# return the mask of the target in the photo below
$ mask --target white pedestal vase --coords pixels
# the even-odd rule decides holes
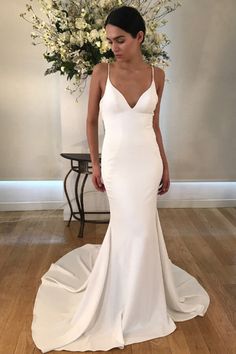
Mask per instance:
[[[62,153],[89,153],[89,150],[86,133],[86,124],[88,104],[88,100],[89,88],[91,76],[87,78],[84,90],[76,103],[76,97],[78,93],[71,94],[66,88],[68,85],[66,78],[62,76],[60,79],[60,109],[61,125]],[[109,205],[106,193],[97,191],[94,186],[91,179],[91,175],[89,175],[87,179],[84,191],[84,211],[109,211]],[[74,189],[77,172],[72,171],[67,181],[67,189],[74,211],[78,211],[77,205],[75,199],[75,194]],[[101,153],[101,149],[104,137],[104,128],[100,113],[99,115],[99,127],[98,131],[99,145],[99,153]],[[85,219],[94,219],[99,220],[108,219],[110,215],[102,214],[99,215],[95,214],[85,215]],[[64,193],[65,208],[64,206],[64,220],[69,220],[70,214],[70,209]],[[65,177],[70,168],[70,160],[62,158],[63,160],[63,176]],[[79,186],[80,188],[81,183],[80,181]]]

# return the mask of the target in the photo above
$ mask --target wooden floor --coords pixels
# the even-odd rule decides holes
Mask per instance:
[[[140,354],[145,353],[156,354],[236,354],[236,208],[226,208],[164,209],[160,208],[159,214],[169,256],[173,263],[183,268],[197,278],[209,294],[211,302],[207,312],[204,317],[197,316],[193,319],[182,322],[176,322],[177,329],[168,336],[126,346],[122,351],[118,347],[110,350],[113,354]],[[42,353],[34,345],[31,336],[32,311],[36,292],[40,283],[40,278],[52,263],[69,251],[86,243],[102,243],[108,224],[86,224],[84,239],[77,239],[78,223],[74,221],[69,229],[62,217],[62,211],[58,210],[50,211],[12,212],[0,212],[0,354],[21,354]],[[49,353],[67,353],[64,351],[52,351]],[[98,350],[96,353],[105,353]]]

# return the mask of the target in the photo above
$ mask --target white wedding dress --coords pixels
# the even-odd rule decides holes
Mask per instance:
[[[152,82],[148,89],[142,94],[134,107],[130,107],[124,96],[110,81],[108,64],[108,75],[105,92],[100,102],[100,109],[105,128],[105,135],[102,148],[101,168],[102,178],[105,185],[110,207],[110,221],[102,244],[86,244],[71,251],[55,262],[44,275],[36,296],[33,313],[32,336],[36,345],[43,353],[53,350],[84,351],[108,350],[115,347],[122,349],[126,345],[168,335],[176,329],[175,322],[188,320],[198,315],[204,316],[210,301],[208,293],[193,276],[171,262],[167,252],[156,206],[157,194],[163,170],[162,160],[152,125],[153,113],[158,101],[154,79],[154,72],[152,66]]]

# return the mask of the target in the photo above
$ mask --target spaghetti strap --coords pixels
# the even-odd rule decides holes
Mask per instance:
[[[109,80],[109,75],[110,67],[110,63],[108,61],[108,78]]]
[[[151,64],[152,70],[152,81],[154,81],[154,68],[153,64]]]

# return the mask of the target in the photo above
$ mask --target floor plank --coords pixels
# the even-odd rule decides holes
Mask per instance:
[[[182,322],[176,322],[177,329],[168,336],[126,346],[122,352],[128,354],[140,354],[144,353],[159,354],[236,354],[236,208],[193,208],[159,209],[159,215],[168,253],[172,262],[184,269],[197,278],[210,295],[211,301],[209,308],[204,317],[199,316],[191,320]],[[74,248],[79,247],[87,243],[102,243],[108,224],[86,224],[84,239],[77,238],[79,222],[72,222],[70,228],[63,220],[63,210],[45,211],[5,212],[0,212],[0,335],[0,353],[9,354],[38,354],[42,352],[34,346],[31,335],[32,311],[41,276],[45,273],[52,263]],[[115,354],[120,353],[120,348],[114,348],[109,351]],[[61,353],[58,351],[50,351],[54,354]],[[100,350],[96,353],[105,353]]]

